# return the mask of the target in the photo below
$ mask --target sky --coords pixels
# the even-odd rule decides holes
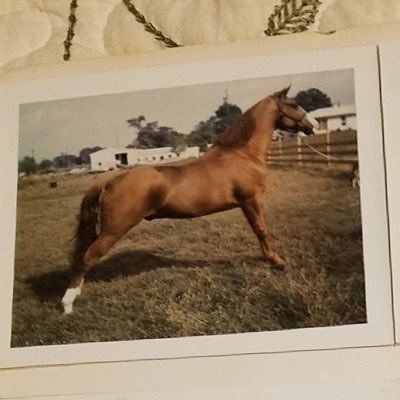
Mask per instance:
[[[334,104],[338,102],[342,105],[355,103],[354,76],[352,69],[275,77],[261,78],[164,89],[96,96],[45,102],[22,104],[20,110],[19,159],[33,154],[38,163],[44,158],[51,159],[62,153],[78,155],[80,150],[85,147],[125,147],[136,138],[136,129],[128,126],[127,119],[144,115],[147,121],[158,121],[159,125],[175,128],[178,132],[188,134],[201,121],[207,120],[223,102],[224,96],[228,96],[228,101],[239,106],[243,112],[263,98],[291,84],[289,96],[293,97],[301,90],[317,88],[328,95]]]

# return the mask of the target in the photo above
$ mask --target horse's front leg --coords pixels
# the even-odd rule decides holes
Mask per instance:
[[[274,264],[274,266],[280,269],[284,269],[285,266],[283,260],[274,252],[272,250],[268,243],[267,239],[266,226],[263,213],[263,204],[262,200],[261,195],[255,195],[254,197],[247,199],[241,207],[250,225],[257,237],[260,243],[263,253],[268,260]]]

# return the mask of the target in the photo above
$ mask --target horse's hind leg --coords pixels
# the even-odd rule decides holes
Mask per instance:
[[[119,239],[121,235],[100,233],[98,237],[89,247],[80,259],[75,261],[75,262],[72,266],[70,284],[63,297],[62,302],[66,314],[72,313],[73,309],[73,304],[77,296],[80,295],[85,276],[101,257],[103,257]]]
[[[263,213],[263,206],[261,196],[257,195],[250,199],[249,199],[242,205],[242,209],[249,223],[257,237],[260,243],[262,251],[266,258],[274,264],[276,268],[284,269],[284,263],[282,259],[274,252],[272,250],[267,241],[266,227],[264,218]]]
[[[137,174],[129,173],[122,174],[112,179],[103,187],[92,189],[84,198],[81,208],[80,220],[77,231],[77,237],[75,245],[74,258],[71,268],[72,275],[69,286],[62,300],[65,313],[72,313],[74,300],[80,293],[84,278],[87,273],[96,263],[100,258],[104,256],[119,239],[142,220],[157,204],[149,200],[151,184],[144,178],[148,177],[150,182],[158,172],[153,170],[141,170],[139,180]],[[143,171],[147,172],[150,176],[146,175]]]
[[[64,313],[68,314],[73,312],[73,304],[77,296],[80,295],[85,276],[95,265],[100,258],[104,256],[121,237],[142,220],[142,214],[133,216],[122,212],[119,218],[112,214],[108,215],[106,219],[103,219],[101,232],[89,247],[78,257],[73,262],[71,266],[71,277],[69,285],[62,300],[64,308]]]

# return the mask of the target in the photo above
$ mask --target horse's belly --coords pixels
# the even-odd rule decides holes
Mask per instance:
[[[172,218],[176,219],[193,218],[211,214],[218,212],[229,210],[238,206],[236,203],[225,203],[223,204],[199,204],[197,205],[193,204],[185,206],[184,204],[177,206],[166,205],[157,210],[146,218],[148,220],[163,218]]]

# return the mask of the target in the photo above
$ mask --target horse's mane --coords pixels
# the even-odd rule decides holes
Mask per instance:
[[[231,126],[227,127],[225,131],[216,137],[213,145],[226,148],[236,148],[240,147],[245,144],[249,140],[254,129],[254,118],[253,113],[255,106],[254,106],[249,109],[242,115],[240,119],[233,123]]]

